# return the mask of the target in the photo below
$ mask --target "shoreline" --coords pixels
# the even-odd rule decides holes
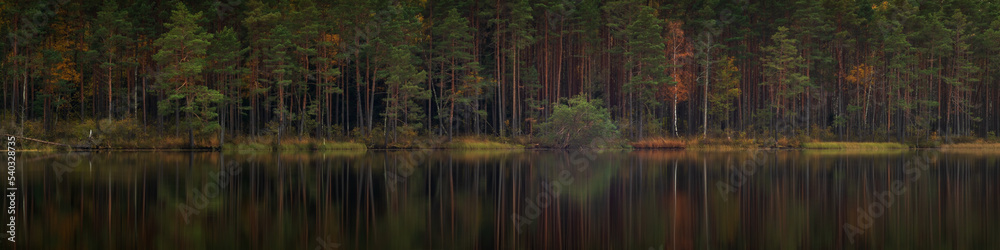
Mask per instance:
[[[572,147],[564,148],[545,147],[534,144],[528,145],[492,140],[478,140],[460,139],[449,142],[441,142],[429,143],[425,146],[394,146],[377,145],[369,146],[362,143],[349,141],[327,141],[323,143],[284,143],[275,145],[271,144],[249,143],[226,143],[223,147],[213,146],[202,146],[193,148],[183,147],[130,147],[126,145],[114,145],[83,149],[77,148],[70,149],[65,147],[46,145],[23,146],[17,151],[24,152],[334,152],[357,151],[396,151],[419,150],[465,151],[496,150],[569,150],[580,149]],[[901,150],[924,149],[953,150],[995,150],[1000,151],[1000,143],[958,143],[940,144],[934,147],[922,147],[892,142],[810,142],[797,146],[771,146],[728,144],[700,144],[696,142],[688,144],[662,147],[654,146],[631,146],[600,148],[600,150],[672,151],[731,151],[754,150],[825,150],[834,151],[841,150],[845,151],[860,150]]]

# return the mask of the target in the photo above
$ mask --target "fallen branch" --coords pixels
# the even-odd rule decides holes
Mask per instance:
[[[10,137],[14,137],[18,139],[21,139],[40,143],[52,145],[68,147],[73,148],[73,146],[71,145],[58,143],[52,142],[36,139],[25,137],[18,137],[13,135],[7,134],[5,134],[5,136]]]

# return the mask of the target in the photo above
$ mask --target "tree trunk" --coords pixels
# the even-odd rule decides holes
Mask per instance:
[[[677,115],[678,95],[675,90],[672,107],[673,112],[672,116],[673,124],[673,133],[675,137],[678,137]]]
[[[191,121],[191,112],[189,111],[184,113],[186,113],[186,121],[188,124],[189,145],[189,148],[192,149],[194,148],[193,135],[193,124]],[[190,98],[189,97],[187,101],[187,105],[190,109],[192,102]]]
[[[707,138],[707,129],[708,125],[707,121],[708,113],[708,95],[709,95],[708,91],[710,80],[711,54],[710,50],[712,49],[708,48],[706,54],[705,73],[704,75],[705,79],[704,90],[703,103],[704,107],[703,114],[703,138]],[[711,37],[710,39],[707,46],[711,46]]]
[[[108,89],[107,93],[108,117],[109,120],[112,120],[112,68],[110,67],[108,68],[107,83]],[[110,59],[109,58],[109,63],[111,63]]]

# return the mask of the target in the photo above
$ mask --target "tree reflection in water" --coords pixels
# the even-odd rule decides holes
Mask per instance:
[[[748,248],[752,249],[917,248],[993,249],[1000,247],[1000,238],[994,237],[1000,228],[997,155],[971,152],[930,152],[930,166],[920,179],[907,184],[907,190],[851,244],[841,226],[858,221],[858,208],[876,199],[871,195],[888,189],[891,181],[905,178],[903,163],[918,151],[863,152],[855,151],[773,151],[762,154],[768,159],[732,193],[719,190],[751,155],[745,152],[642,151],[600,153],[583,171],[570,171],[574,180],[518,234],[514,215],[524,213],[526,202],[547,189],[544,185],[557,179],[562,169],[576,170],[567,151],[433,151],[408,171],[399,167],[410,151],[376,151],[368,152],[222,154],[179,152],[123,152],[87,154],[59,178],[49,165],[58,161],[62,154],[25,153],[23,165],[24,222],[18,237],[30,248],[269,249],[583,249],[659,249]],[[201,190],[228,163],[242,169],[186,223],[178,206],[192,202],[194,190]]]

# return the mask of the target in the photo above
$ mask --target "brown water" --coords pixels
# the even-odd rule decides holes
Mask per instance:
[[[22,219],[18,227],[18,249],[579,249],[1000,249],[1000,152],[882,151],[772,151],[713,153],[670,151],[594,152],[587,151],[373,151],[348,153],[221,154],[217,153],[97,153],[25,154],[20,157]]]

